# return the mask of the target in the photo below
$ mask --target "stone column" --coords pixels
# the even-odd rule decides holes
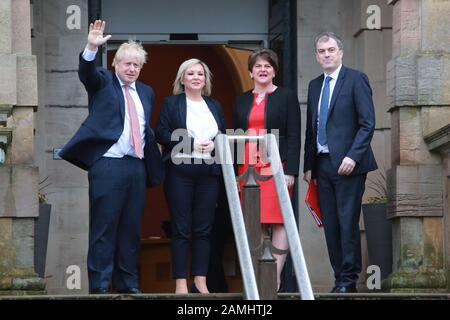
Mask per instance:
[[[446,292],[447,278],[444,271],[444,225],[443,221],[445,180],[443,174],[443,161],[439,154],[429,150],[423,137],[450,123],[450,58],[449,54],[450,40],[448,36],[450,7],[450,1],[402,0],[398,1],[389,1],[393,6],[393,49],[392,59],[387,66],[387,91],[390,107],[392,135],[391,163],[392,167],[388,172],[388,190],[389,198],[388,213],[393,223],[393,272],[384,284],[390,292]]]
[[[34,270],[34,227],[35,219],[38,215],[38,170],[33,165],[34,117],[34,109],[37,105],[37,92],[36,59],[31,53],[31,33],[30,4],[29,0],[5,0],[0,2],[0,105],[2,110],[6,110],[6,120],[1,123],[1,133],[8,132],[9,138],[2,146],[6,152],[6,160],[0,167],[0,295],[42,293],[45,287],[43,279],[38,278]]]

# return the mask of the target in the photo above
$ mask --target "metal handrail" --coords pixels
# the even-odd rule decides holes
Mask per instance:
[[[217,152],[221,162],[224,179],[230,210],[242,275],[247,299],[259,299],[255,276],[245,229],[234,172],[230,149],[228,140],[245,141],[259,141],[264,140],[263,147],[268,146],[271,172],[273,176],[286,231],[292,260],[301,298],[305,300],[314,300],[314,297],[306,264],[289,195],[279,154],[276,139],[273,134],[267,134],[263,136],[228,136],[221,134],[216,137],[218,144]]]
[[[270,165],[277,193],[289,244],[289,248],[300,293],[301,298],[304,300],[314,300],[314,297],[309,276],[307,269],[302,247],[292,206],[285,179],[280,157],[278,150],[276,138],[273,134],[267,134],[263,136],[265,142],[269,148],[268,156],[270,161]]]
[[[228,141],[228,136],[221,134],[216,137],[216,140],[218,147],[216,151],[219,156],[220,162],[222,166],[222,171],[229,205],[231,218],[239,260],[241,272],[243,280],[245,298],[249,300],[258,300],[260,299],[253,267],[252,260],[243,218],[243,215],[236,183],[230,148]]]

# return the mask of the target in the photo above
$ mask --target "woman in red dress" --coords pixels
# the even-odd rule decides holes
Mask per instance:
[[[280,157],[283,164],[286,182],[291,195],[295,176],[298,176],[301,138],[300,137],[300,109],[296,92],[274,85],[273,80],[278,70],[278,59],[276,53],[268,49],[264,49],[254,53],[249,57],[248,68],[251,77],[254,83],[254,89],[237,96],[234,108],[234,128],[246,131],[248,135],[262,135],[266,133],[274,133],[278,138]],[[271,226],[272,244],[279,249],[288,249],[288,243],[286,233],[273,179],[265,181],[259,181],[261,198],[261,221],[263,234],[267,234]],[[270,175],[270,164],[264,161],[267,157],[261,156],[255,142],[245,144],[245,154],[244,159],[238,159],[238,175],[243,174],[247,169],[249,163],[254,165],[259,173],[263,175]],[[274,254],[277,261],[277,275],[278,287],[280,287],[280,277],[286,258],[286,254]]]

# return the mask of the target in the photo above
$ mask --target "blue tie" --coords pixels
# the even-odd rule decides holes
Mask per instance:
[[[325,83],[323,88],[321,100],[320,105],[319,119],[318,136],[318,142],[322,145],[326,145],[327,143],[326,130],[326,126],[328,110],[330,92],[329,83],[332,78],[328,75],[325,80]]]

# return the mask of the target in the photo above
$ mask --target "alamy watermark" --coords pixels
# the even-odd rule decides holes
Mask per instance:
[[[377,5],[369,5],[366,10],[366,13],[369,14],[369,15],[366,21],[366,25],[367,29],[381,29],[381,10],[379,6]]]
[[[171,150],[171,160],[174,165],[187,164],[199,164],[203,163],[210,164],[239,164],[268,165],[270,161],[271,140],[269,134],[274,135],[277,146],[281,140],[287,139],[280,135],[278,129],[268,130],[257,130],[250,129],[247,131],[240,129],[235,130],[231,129],[226,129],[226,135],[219,135],[214,138],[214,149],[210,152],[206,152],[196,151],[192,142],[192,138],[189,134],[187,129],[175,129],[171,135],[171,142],[175,143]],[[218,143],[218,139],[222,139],[226,136],[226,142],[222,145]],[[229,147],[231,157],[226,157],[227,143]],[[272,166],[272,170],[277,170],[278,168]],[[271,165],[276,167],[276,162]],[[255,137],[262,137],[256,140]],[[266,139],[262,138],[266,135]]]
[[[69,290],[80,290],[81,288],[81,270],[79,266],[77,265],[71,265],[66,268],[66,274],[68,275],[66,279],[66,288]]]
[[[77,5],[69,5],[66,10],[66,14],[68,15],[66,19],[66,27],[70,30],[75,30],[73,29],[80,30],[81,28],[81,10],[79,6]]]
[[[366,285],[369,290],[380,290],[381,288],[381,271],[379,266],[377,265],[369,265],[367,268],[366,273],[371,275],[367,278],[366,283]]]

